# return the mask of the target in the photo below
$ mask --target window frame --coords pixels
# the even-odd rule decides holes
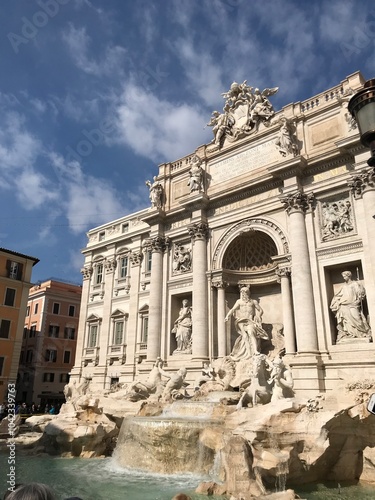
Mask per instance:
[[[75,317],[75,313],[76,307],[75,305],[69,305],[68,308],[68,316],[71,317]],[[72,310],[72,315],[71,313]]]
[[[0,339],[8,339],[10,338],[11,328],[11,320],[3,318],[1,318],[0,321]],[[7,330],[6,335],[5,337],[5,330]],[[3,324],[6,325],[8,326],[3,326]]]
[[[60,313],[60,305],[62,305],[58,302],[54,302],[53,305],[52,310],[52,314],[57,315],[61,314]],[[57,313],[56,311],[57,308]]]
[[[13,307],[14,307],[15,303],[16,295],[16,289],[8,287],[6,287],[4,299],[4,306]],[[13,295],[12,297],[12,293],[13,291]]]

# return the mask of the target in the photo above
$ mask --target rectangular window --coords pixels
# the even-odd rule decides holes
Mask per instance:
[[[24,359],[24,353],[25,355],[24,351],[21,351],[20,356],[19,362],[20,364],[23,363]]]
[[[5,358],[4,357],[0,357],[0,376],[2,376],[3,372],[4,360]]]
[[[124,257],[120,259],[120,278],[124,278],[127,277],[128,273],[128,257]]]
[[[59,336],[59,329],[60,327],[56,325],[49,325],[49,335],[47,336],[54,338],[58,338]]]
[[[6,288],[6,291],[4,305],[13,307],[14,305],[16,290],[11,288]]]
[[[96,325],[91,325],[89,328],[89,334],[88,343],[88,347],[96,347],[97,341],[98,326]]]
[[[124,223],[122,226],[122,233],[127,233],[129,230],[129,225],[128,223]]]
[[[28,372],[24,372],[22,378],[24,383],[25,382],[29,382],[30,380],[30,373]]]
[[[59,314],[60,310],[60,304],[58,303],[53,303],[53,314]]]
[[[23,338],[26,339],[27,337],[28,329],[25,325],[23,332]]]
[[[69,351],[64,351],[63,362],[66,363],[70,363],[71,352]]]
[[[48,362],[54,362],[54,364],[57,360],[57,350],[51,349],[47,349],[46,351],[45,360]]]
[[[12,279],[21,280],[22,278],[22,274],[23,264],[21,264],[17,262],[8,260],[7,263],[8,277]]]
[[[60,374],[60,383],[68,383],[70,377],[68,373],[62,373],[64,374]]]
[[[105,232],[103,231],[104,232],[100,232],[99,235],[99,241],[103,241],[105,238]]]
[[[36,335],[36,326],[35,324],[31,326],[29,333],[29,338],[34,338]]]
[[[124,322],[122,321],[118,321],[114,323],[114,331],[113,344],[118,345],[123,343],[123,338]]]
[[[26,312],[26,316],[27,318],[30,314],[30,306],[27,306]]]
[[[43,376],[43,382],[54,382],[54,375],[56,374],[52,373],[44,373]]]
[[[147,273],[151,272],[152,264],[152,252],[150,251],[147,252],[146,267],[146,271]]]
[[[38,305],[40,304],[36,303],[34,307],[34,314],[37,314],[38,312]]]
[[[11,322],[10,320],[9,320],[4,319],[0,320],[0,338],[6,339],[10,338],[9,337]]]
[[[96,268],[96,271],[95,284],[97,284],[97,285],[102,283],[103,273],[103,264],[98,264]]]
[[[142,321],[142,327],[141,342],[143,343],[147,343],[148,335],[148,320],[149,320],[148,316],[143,316]]]
[[[26,355],[26,363],[31,363],[33,359],[33,350],[29,349],[31,350],[27,350]]]
[[[64,330],[64,337],[65,339],[74,340],[75,336],[75,328],[71,327],[66,327]]]
[[[75,307],[74,305],[70,305],[69,307],[68,314],[70,317],[74,317],[75,315]]]

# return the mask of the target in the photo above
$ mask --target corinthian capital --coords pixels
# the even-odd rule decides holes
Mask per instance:
[[[188,230],[189,234],[192,239],[192,240],[199,239],[207,239],[208,237],[208,233],[209,227],[208,229],[208,224],[204,222],[197,222],[199,223],[195,223],[188,226]]]
[[[281,282],[281,278],[289,278],[291,274],[291,268],[289,267],[283,267],[281,268],[277,268],[275,271],[276,276],[277,274],[278,279],[277,280],[279,284]]]
[[[360,198],[366,189],[375,189],[375,168],[367,168],[359,173],[352,176],[351,180],[348,181],[348,185],[351,189],[353,193],[355,198]]]
[[[90,278],[93,272],[93,268],[90,266],[88,267],[84,267],[81,269],[81,273],[83,276],[83,280],[90,279]]]
[[[300,211],[305,212],[309,209],[313,209],[314,207],[315,198],[313,193],[306,194],[301,191],[298,191],[294,193],[279,199],[283,203],[284,207],[289,215],[292,211]]]
[[[142,252],[136,251],[135,252],[131,252],[129,258],[130,256],[131,265],[134,267],[141,264],[143,257],[143,256]]]
[[[217,289],[225,289],[228,285],[229,284],[225,281],[220,279],[214,279],[216,280],[212,281],[211,286]]]
[[[109,273],[114,272],[115,268],[116,270],[117,262],[115,258],[111,259],[109,259],[105,261],[105,268],[107,273]]]
[[[147,239],[144,244],[144,249],[154,252],[164,252],[167,246],[168,242],[165,237],[155,236],[157,237]]]

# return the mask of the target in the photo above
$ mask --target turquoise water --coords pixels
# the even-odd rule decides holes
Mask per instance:
[[[23,483],[35,481],[43,482],[50,485],[57,492],[60,500],[70,496],[78,496],[86,500],[170,500],[177,492],[184,492],[190,495],[193,500],[203,500],[208,498],[193,493],[196,487],[205,478],[192,475],[164,476],[128,470],[119,467],[112,458],[90,460],[54,458],[46,456],[36,456],[36,457],[17,455],[16,460],[16,481]],[[333,484],[320,484],[303,487],[299,486],[296,490],[302,498],[309,500],[353,500],[358,499],[371,500],[375,499],[375,490],[373,486],[362,485],[348,486]],[[6,475],[9,469],[6,455],[0,454],[0,499],[7,488],[6,481]],[[208,497],[213,500],[223,497]]]

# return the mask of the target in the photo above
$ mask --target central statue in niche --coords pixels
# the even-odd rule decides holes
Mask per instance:
[[[240,292],[240,297],[225,317],[225,321],[228,321],[231,316],[235,313],[235,326],[239,336],[236,341],[230,356],[235,362],[243,359],[251,359],[253,355],[259,353],[259,339],[269,340],[267,333],[262,327],[262,321],[263,311],[257,300],[250,298],[250,286],[242,286]]]

